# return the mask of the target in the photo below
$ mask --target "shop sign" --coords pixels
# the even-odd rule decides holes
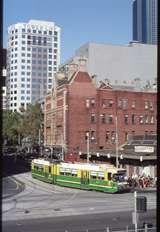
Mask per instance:
[[[153,153],[154,151],[154,147],[148,146],[135,146],[134,149],[135,147],[135,152],[136,152],[147,153],[145,152],[149,153]]]

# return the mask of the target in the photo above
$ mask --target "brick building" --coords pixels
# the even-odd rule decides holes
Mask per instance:
[[[79,152],[86,153],[87,149],[87,136],[89,131],[89,148],[90,152],[107,151],[111,150],[114,151],[128,140],[129,136],[138,135],[149,135],[156,134],[156,91],[147,89],[136,90],[133,86],[129,88],[121,86],[111,86],[106,82],[101,82],[99,86],[97,87],[94,82],[94,77],[90,77],[88,73],[85,70],[85,61],[81,59],[79,66],[71,63],[67,73],[57,73],[55,87],[52,91],[52,93],[46,96],[45,100],[44,119],[44,145],[52,147],[62,147],[67,152]]]

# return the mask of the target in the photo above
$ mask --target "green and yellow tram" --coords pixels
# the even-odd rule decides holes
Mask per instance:
[[[80,163],[51,162],[43,159],[32,159],[32,165],[31,169],[32,173],[32,177],[47,182],[58,185],[75,188],[90,190],[94,190],[101,191],[109,193],[114,193],[124,191],[129,189],[128,183],[125,181],[126,169],[116,169],[113,165],[107,164],[102,164]]]

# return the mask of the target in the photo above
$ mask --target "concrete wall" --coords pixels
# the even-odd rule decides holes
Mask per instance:
[[[106,78],[110,79],[113,84],[117,79],[120,84],[126,79],[130,83],[136,78],[140,78],[142,81],[151,80],[153,81],[157,76],[157,47],[154,45],[150,45],[135,43],[131,43],[128,45],[114,45],[106,44],[88,43],[78,49],[75,53],[74,60],[77,61],[77,56],[86,56],[88,60],[87,66],[89,74],[92,75],[97,74],[97,80],[102,80]]]

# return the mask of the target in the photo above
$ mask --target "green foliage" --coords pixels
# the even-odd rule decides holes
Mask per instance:
[[[13,142],[14,143],[18,144],[18,139],[20,136],[21,140],[23,138],[30,137],[32,140],[32,144],[33,144],[37,143],[39,130],[43,120],[43,115],[39,104],[34,104],[36,105],[29,104],[27,107],[26,111],[21,112],[21,113],[9,111],[10,110],[5,110],[3,113],[3,138],[8,140]]]

